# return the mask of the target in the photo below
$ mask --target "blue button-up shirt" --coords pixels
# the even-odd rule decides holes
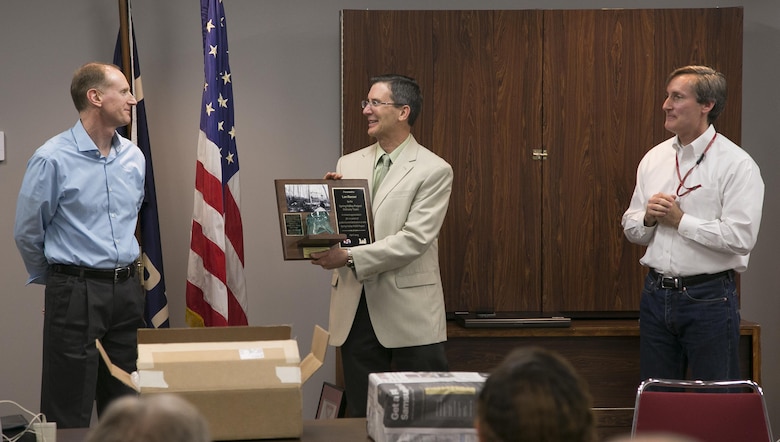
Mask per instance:
[[[55,263],[103,269],[109,269],[130,264],[139,256],[139,245],[135,237],[137,217],[144,195],[145,160],[140,148],[116,133],[108,156],[102,156],[80,121],[74,127],[50,139],[36,151],[28,162],[17,203],[14,233],[15,240],[29,275],[28,283],[44,284],[48,265]]]

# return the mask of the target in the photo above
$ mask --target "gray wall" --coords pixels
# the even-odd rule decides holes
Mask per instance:
[[[275,178],[319,177],[336,166],[340,140],[339,10],[344,9],[459,9],[648,8],[745,6],[744,45],[743,144],[762,168],[767,188],[762,233],[742,282],[743,317],[762,324],[763,382],[775,426],[780,430],[780,358],[774,351],[780,336],[780,326],[773,320],[780,309],[773,276],[779,269],[776,251],[780,246],[780,235],[776,229],[780,208],[773,191],[779,188],[777,119],[780,96],[776,80],[780,57],[780,3],[775,0],[746,0],[720,4],[705,0],[502,0],[399,0],[391,2],[347,0],[225,0],[235,93],[237,135],[240,158],[250,325],[290,323],[304,353],[308,351],[314,323],[327,327],[329,273],[307,263],[282,261],[273,184]],[[47,138],[73,125],[77,118],[67,91],[73,70],[87,60],[111,61],[118,27],[117,1],[73,0],[66,2],[30,0],[0,3],[0,131],[6,132],[6,160],[0,164],[0,208],[0,280],[4,281],[0,302],[0,400],[11,399],[32,410],[38,410],[43,293],[42,286],[24,286],[25,272],[12,240],[15,201],[27,159]],[[135,0],[133,4],[160,209],[166,282],[173,326],[183,326],[184,296],[203,67],[199,6],[196,0]],[[330,348],[325,365],[304,389],[304,418],[314,417],[322,381],[334,378],[334,350]],[[15,411],[2,405],[0,415]]]

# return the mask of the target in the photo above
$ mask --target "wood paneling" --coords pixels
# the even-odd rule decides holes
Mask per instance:
[[[541,61],[541,13],[536,11],[444,11],[436,14],[433,21],[434,50],[434,144],[430,147],[453,165],[455,176],[449,212],[440,238],[443,281],[449,311],[484,309],[485,310],[541,310],[541,263],[538,259],[541,249],[541,225],[536,219],[540,210],[541,163],[531,161],[531,150],[541,146],[541,78],[536,72]]]
[[[724,111],[715,123],[717,130],[736,143],[741,144],[743,11],[742,7],[705,9],[660,10],[656,12],[655,34],[656,83],[655,87],[661,92],[665,91],[666,76],[676,68],[691,64],[701,64],[710,66],[725,74],[728,84],[728,97],[726,106]],[[655,125],[657,140],[667,139],[670,134],[663,129],[662,114],[658,114]]]
[[[419,123],[412,130],[418,140],[452,164],[455,174],[450,208],[440,238],[440,257],[447,310],[637,311],[645,271],[638,263],[644,249],[626,242],[619,223],[632,195],[637,164],[649,148],[672,135],[664,130],[662,106],[667,74],[677,67],[691,63],[711,65],[725,74],[729,83],[729,102],[716,128],[734,141],[740,142],[742,38],[742,8],[709,9],[496,11],[343,11],[343,152],[351,152],[370,143],[358,104],[365,96],[370,76],[394,71],[416,77],[426,98]],[[531,160],[532,149],[546,148],[547,160]]]
[[[653,34],[654,12],[646,10],[557,11],[545,13],[544,106],[544,139],[548,154],[544,174],[544,282],[543,303],[547,311],[637,310],[644,272],[638,263],[643,249],[624,240],[620,220],[631,198],[637,163],[653,143],[652,117],[660,111],[660,92],[654,88],[653,64]]]
[[[432,145],[433,97],[433,37],[430,31],[432,16],[428,11],[367,11],[343,10],[342,16],[342,145],[344,153],[352,152],[375,142],[367,133],[367,124],[359,103],[366,98],[371,77],[388,73],[399,73],[415,78],[420,86],[424,96],[423,109],[412,131],[417,140],[426,147]]]

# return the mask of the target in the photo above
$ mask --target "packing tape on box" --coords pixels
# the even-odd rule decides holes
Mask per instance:
[[[301,372],[300,367],[277,367],[276,372],[278,379],[283,383],[294,383],[301,384]]]
[[[142,370],[138,372],[133,373],[138,375],[133,377],[133,381],[138,383],[136,385],[141,388],[169,388],[169,386],[165,380],[163,372],[158,370]]]
[[[293,339],[283,341],[220,342],[175,343],[161,344],[145,344],[139,347],[137,366],[138,370],[154,368],[156,364],[164,362],[190,362],[202,360],[205,353],[210,360],[244,360],[274,358],[281,354],[288,364],[298,364],[300,360],[297,343]]]

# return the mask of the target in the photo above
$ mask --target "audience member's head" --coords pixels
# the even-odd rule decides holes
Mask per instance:
[[[210,442],[211,440],[207,424],[204,418],[193,405],[178,396],[171,394],[157,394],[148,396],[129,396],[118,399],[111,403],[95,427],[88,434],[87,442]]]
[[[569,362],[556,353],[539,348],[529,347],[516,349],[494,370],[486,381],[478,399],[476,425],[480,442],[591,442],[596,439],[591,397],[586,383],[576,372]]]

